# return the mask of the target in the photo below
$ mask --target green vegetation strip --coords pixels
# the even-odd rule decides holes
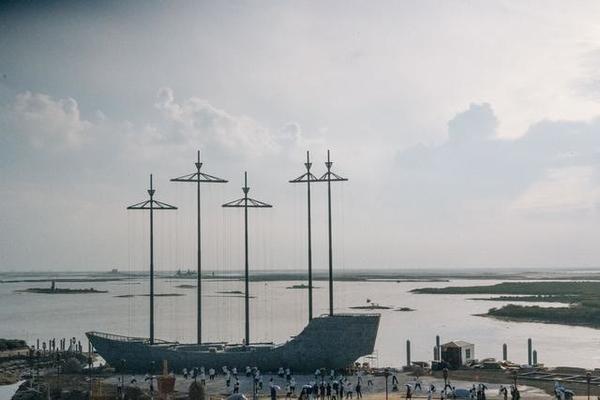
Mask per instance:
[[[563,324],[600,328],[600,282],[581,281],[569,282],[546,281],[542,282],[504,282],[499,284],[487,286],[449,287],[441,288],[425,288],[413,289],[412,293],[431,294],[487,294],[506,295],[488,299],[489,300],[545,302],[561,302],[571,304],[566,307],[546,307],[509,304],[499,308],[492,308],[483,315],[513,321],[524,321]]]

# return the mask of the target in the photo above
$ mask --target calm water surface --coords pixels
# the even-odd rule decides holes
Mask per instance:
[[[382,318],[376,346],[377,354],[374,364],[400,366],[405,364],[405,340],[411,339],[413,360],[431,360],[436,333],[441,336],[442,341],[463,340],[475,343],[476,358],[501,357],[503,343],[508,343],[509,359],[519,363],[527,363],[527,338],[531,337],[540,362],[553,366],[564,365],[592,368],[600,367],[600,331],[589,328],[532,323],[515,323],[474,316],[506,303],[468,300],[472,296],[411,294],[409,290],[419,287],[442,287],[450,285],[490,285],[500,282],[491,280],[455,280],[450,283],[380,282],[337,282],[335,288],[336,312],[361,312],[348,307],[365,304],[367,298],[382,305],[414,308],[415,312],[380,311]],[[59,287],[92,287],[109,291],[103,294],[51,295],[14,292],[29,287],[46,287],[48,283],[0,283],[0,337],[21,338],[34,345],[37,339],[76,337],[84,342],[84,332],[94,330],[136,336],[148,336],[148,297],[119,298],[118,295],[137,295],[148,293],[148,285],[143,279],[129,282],[84,283],[61,283]],[[252,340],[281,342],[301,331],[307,321],[307,290],[285,288],[301,282],[252,282],[251,287],[251,336]],[[243,335],[243,297],[223,297],[222,291],[243,290],[243,283],[235,281],[204,281],[204,341],[226,340],[240,342]],[[183,293],[181,297],[156,298],[156,336],[161,339],[191,342],[195,339],[195,289],[177,288],[182,284],[194,284],[194,280],[156,279],[157,293]],[[315,293],[315,314],[324,314],[328,311],[326,282],[317,282]]]

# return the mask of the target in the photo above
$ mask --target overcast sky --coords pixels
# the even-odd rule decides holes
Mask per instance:
[[[305,191],[287,181],[301,174],[306,150],[312,151],[315,175],[323,174],[326,149],[332,150],[335,171],[351,180],[334,186],[334,228],[336,265],[341,268],[592,267],[600,265],[600,24],[600,3],[593,1],[350,1],[80,2],[20,2],[0,6],[0,271],[17,270],[144,268],[146,216],[125,211],[126,206],[145,199],[149,173],[155,174],[158,199],[181,207],[177,214],[157,216],[161,267],[194,265],[193,185],[169,183],[169,178],[192,172],[196,149],[201,149],[206,172],[230,179],[230,184],[207,188],[203,207],[207,268],[241,268],[240,213],[220,208],[220,203],[240,197],[243,171],[248,170],[252,197],[275,204],[273,209],[252,212],[252,263],[263,268],[303,268],[305,261]],[[315,262],[320,269],[326,265],[326,190],[321,184],[314,191]]]

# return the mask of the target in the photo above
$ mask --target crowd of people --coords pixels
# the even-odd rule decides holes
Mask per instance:
[[[284,382],[283,387],[279,386],[271,374],[268,380],[268,392],[271,400],[275,400],[284,395],[286,400],[294,398],[301,400],[359,400],[363,398],[363,384],[372,392],[374,385],[372,376],[360,371],[354,372],[348,375],[333,370],[317,369],[309,381],[299,386],[292,372],[289,368],[280,367],[275,374]],[[474,384],[468,389],[457,389],[449,380],[445,381],[439,392],[433,382],[425,386],[419,377],[415,376],[405,384],[405,399],[411,399],[418,394],[430,400],[437,398],[441,400],[464,398],[471,400],[486,400],[486,392],[488,388],[484,383]],[[203,367],[185,368],[181,372],[185,380],[191,379],[205,385],[209,381],[214,381],[219,373],[224,377],[224,390],[230,394],[240,394],[240,371],[235,367],[223,366],[218,374],[214,367],[207,370]],[[252,389],[257,396],[266,392],[262,373],[258,368],[247,366],[242,373],[252,382]],[[518,387],[514,385],[509,386],[500,385],[498,395],[505,400],[520,400],[521,396]],[[556,381],[554,389],[556,400],[571,400],[573,392],[565,388]],[[155,393],[156,376],[147,373],[143,379],[148,386],[150,393]],[[391,374],[391,392],[399,392],[399,381],[396,375]],[[124,380],[118,377],[117,391],[123,394]],[[133,375],[129,383],[137,386],[137,379]]]
[[[270,397],[274,400],[280,395],[285,394],[286,399],[298,398],[300,400],[324,400],[363,399],[363,374],[358,372],[348,376],[330,369],[328,375],[324,369],[319,369],[314,372],[314,378],[299,388],[295,378],[289,368],[280,367],[276,373],[285,383],[284,388],[277,385],[273,377],[269,377],[268,388]],[[218,373],[213,367],[207,370],[203,367],[195,367],[190,369],[184,368],[182,374],[185,380],[191,379],[204,385],[209,381],[214,381]],[[225,391],[230,394],[240,393],[240,373],[236,367],[223,366],[220,372],[224,379]],[[253,391],[258,395],[265,390],[262,372],[258,368],[247,366],[244,371],[246,378],[251,378]],[[156,376],[148,373],[144,376],[144,383],[148,384],[149,393],[155,393]],[[117,384],[117,391],[123,393],[124,381],[119,376]],[[129,384],[134,385],[138,384],[136,377],[132,376]],[[373,387],[373,382],[370,378],[366,383],[368,387]]]

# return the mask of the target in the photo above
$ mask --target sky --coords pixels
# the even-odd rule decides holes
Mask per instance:
[[[251,210],[251,263],[261,269],[301,269],[306,263],[306,195],[304,186],[287,183],[304,172],[305,151],[310,151],[315,175],[323,175],[326,152],[330,148],[334,171],[350,180],[332,185],[335,268],[446,268],[587,268],[600,266],[600,212],[600,3],[592,1],[288,1],[2,2],[0,13],[0,271],[144,269],[147,262],[147,215],[124,208],[145,199],[149,173],[153,173],[158,200],[179,206],[179,210],[157,216],[158,261],[163,269],[194,267],[195,225],[194,186],[169,182],[170,178],[193,172],[197,149],[201,150],[204,172],[229,179],[229,184],[203,186],[203,242],[207,269],[242,268],[242,213],[219,206],[241,196],[243,171],[248,171],[252,197],[275,205],[271,210]],[[326,186],[316,183],[312,193],[315,268],[327,267]]]

